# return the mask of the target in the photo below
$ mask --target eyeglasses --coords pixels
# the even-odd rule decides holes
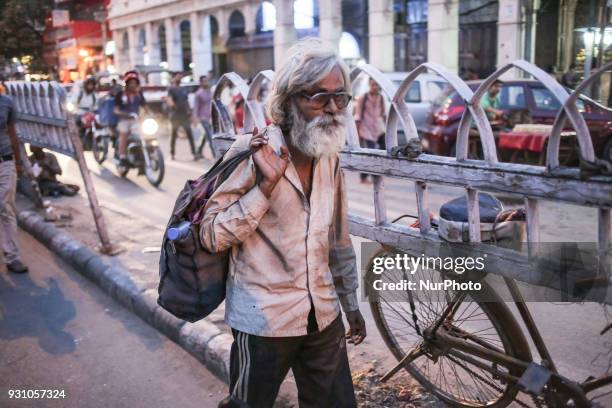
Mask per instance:
[[[328,105],[332,98],[338,109],[342,109],[346,108],[352,97],[348,92],[337,92],[333,93],[329,92],[323,92],[310,95],[302,91],[301,95],[307,99],[308,99],[315,109],[321,109]]]

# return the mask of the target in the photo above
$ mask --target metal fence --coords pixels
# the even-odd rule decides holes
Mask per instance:
[[[601,174],[585,178],[579,168],[564,168],[559,165],[559,153],[561,133],[568,119],[575,131],[582,162],[608,169],[607,165],[596,158],[588,127],[576,104],[579,95],[604,72],[612,69],[612,63],[603,67],[586,80],[571,94],[544,71],[532,64],[519,60],[502,67],[482,82],[475,92],[455,74],[438,64],[425,63],[410,72],[398,88],[381,72],[370,64],[358,67],[351,72],[352,80],[363,74],[375,80],[391,103],[386,125],[386,151],[359,147],[356,125],[348,108],[346,114],[348,133],[347,145],[340,155],[343,169],[373,174],[375,178],[373,185],[373,201],[375,216],[373,220],[353,215],[349,215],[351,234],[414,253],[435,256],[442,246],[462,246],[476,256],[487,256],[489,269],[498,275],[532,284],[542,284],[541,273],[525,253],[482,243],[478,199],[478,191],[518,196],[524,199],[527,218],[527,242],[531,244],[540,242],[540,207],[543,199],[598,209],[598,250],[605,263],[610,265],[612,190],[612,176]],[[558,99],[562,106],[556,117],[548,142],[545,167],[530,165],[499,162],[492,128],[479,101],[491,84],[504,73],[513,68],[523,70],[539,81]],[[466,105],[458,130],[455,158],[424,154],[411,158],[398,155],[398,130],[402,130],[408,139],[419,138],[416,127],[405,100],[406,93],[417,76],[427,71],[433,71],[445,79],[458,93]],[[233,124],[227,108],[220,99],[225,87],[235,87],[245,100],[245,132],[266,126],[262,104],[257,97],[264,82],[272,80],[273,71],[263,71],[258,74],[249,85],[238,74],[226,73],[220,80],[214,94],[213,121],[215,150],[223,152],[235,138]],[[469,244],[449,243],[441,239],[431,228],[428,188],[431,183],[464,188],[468,203]],[[420,227],[415,229],[388,222],[384,195],[384,176],[414,181]],[[477,129],[484,157],[481,161],[468,158],[469,133],[473,123]],[[612,304],[612,296],[605,286],[597,297]],[[554,282],[549,287],[560,289]]]
[[[7,93],[13,100],[16,117],[16,128],[19,141],[67,155],[76,160],[79,166],[100,240],[102,252],[112,253],[112,247],[104,219],[98,202],[90,172],[84,157],[82,144],[73,117],[65,110],[66,98],[66,91],[56,82],[36,82],[14,81],[6,83]],[[26,159],[24,164],[29,164]]]

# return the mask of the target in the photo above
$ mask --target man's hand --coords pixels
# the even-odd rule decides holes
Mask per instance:
[[[365,339],[366,335],[366,328],[365,321],[359,310],[355,310],[357,311],[346,312],[346,318],[349,324],[349,329],[346,334],[349,343],[357,345],[361,343]]]
[[[284,146],[280,146],[281,154],[279,157],[268,144],[268,137],[263,133],[258,132],[258,128],[254,128],[250,146],[253,151],[254,149],[253,159],[258,169],[261,173],[263,177],[259,185],[262,192],[269,198],[279,179],[283,176],[288,164],[289,154],[288,149]]]

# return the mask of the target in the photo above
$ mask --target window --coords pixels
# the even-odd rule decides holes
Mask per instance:
[[[264,1],[259,8],[257,12],[256,19],[256,32],[259,33],[273,31],[276,25],[276,9],[274,5],[269,1]]]
[[[231,38],[237,37],[241,37],[245,35],[245,22],[243,14],[239,11],[235,9],[230,16],[229,23],[229,32]]]
[[[502,86],[499,97],[500,101],[500,109],[526,109],[527,107],[525,96],[524,87],[521,85],[509,85],[507,86]]]
[[[294,7],[294,27],[297,29],[309,29],[315,27],[314,12],[314,4],[313,0],[295,0],[293,5]]]
[[[555,111],[559,110],[561,107],[560,103],[550,90],[543,88],[532,88],[533,95],[535,103],[536,109]]]
[[[428,92],[428,95],[429,101],[433,101],[437,99],[440,94],[445,88],[447,84],[445,82],[435,81],[427,81],[426,84]]]
[[[420,82],[417,80],[412,83],[409,88],[406,94],[405,101],[411,103],[417,103],[421,102]]]

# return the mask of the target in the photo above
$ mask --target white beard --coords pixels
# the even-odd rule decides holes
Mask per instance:
[[[298,149],[308,157],[319,158],[336,154],[342,149],[345,144],[346,136],[346,130],[343,115],[339,113],[332,116],[327,114],[318,117],[308,122],[299,114],[296,107],[292,107],[292,125],[289,136],[292,145]]]

